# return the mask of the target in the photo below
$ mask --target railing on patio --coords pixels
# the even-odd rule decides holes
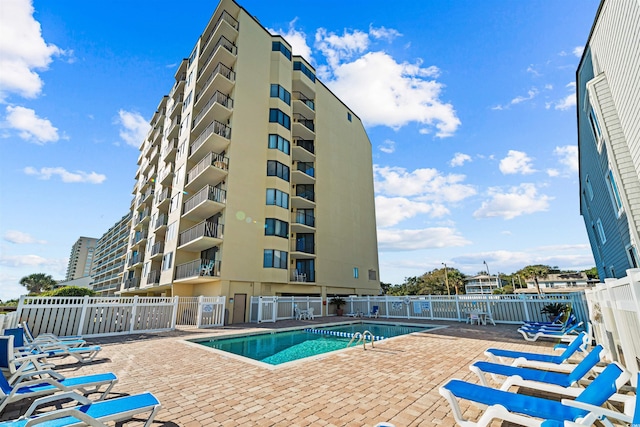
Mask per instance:
[[[295,308],[302,310],[306,310],[313,308],[315,317],[322,317],[322,308],[323,306],[321,297],[314,297],[302,296],[298,297],[290,296],[262,296],[258,297],[251,297],[250,306],[250,322],[254,323],[271,322],[295,318]]]
[[[618,279],[605,279],[605,283],[597,285],[594,289],[586,290],[585,294],[589,307],[595,340],[609,351],[613,360],[622,363],[632,374],[632,384],[636,386],[637,374],[640,370],[640,269],[628,269],[626,277]]]

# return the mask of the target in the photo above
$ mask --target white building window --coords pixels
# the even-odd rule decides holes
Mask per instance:
[[[611,169],[609,169],[606,179],[607,185],[612,202],[617,212],[618,216],[620,216],[623,210],[623,206],[617,184],[615,178]]]
[[[626,250],[629,262],[630,267],[633,268],[638,268],[639,264],[638,255],[636,248],[633,244],[630,244],[626,246]]]
[[[598,218],[596,222],[596,227],[597,233],[599,237],[602,244],[606,243],[606,238],[603,226],[601,220]]]
[[[585,182],[585,186],[588,197],[589,197],[589,201],[593,200],[594,195],[591,182],[589,176],[587,176]]]
[[[172,241],[176,237],[177,225],[177,221],[174,221],[174,222],[168,225],[166,237],[166,242]]]
[[[162,270],[164,271],[169,269],[173,266],[172,265],[173,252],[169,252],[171,253],[168,253],[163,256],[162,265]]]

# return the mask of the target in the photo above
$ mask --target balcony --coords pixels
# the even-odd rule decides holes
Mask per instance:
[[[311,140],[315,139],[314,121],[305,117],[299,114],[293,114],[293,120],[292,133],[294,137],[297,137],[302,139]]]
[[[291,273],[291,282],[299,282],[314,283],[315,281],[315,270],[308,270],[304,271],[294,270]]]
[[[238,21],[230,14],[225,9],[211,31],[201,45],[200,56],[208,54],[212,45],[211,42],[215,37],[224,36],[232,41],[237,37],[239,25]]]
[[[223,237],[224,226],[223,224],[206,221],[204,221],[179,234],[178,249],[193,252],[200,252],[218,245],[222,243]]]
[[[235,62],[237,53],[237,47],[229,40],[222,35],[215,44],[211,52],[207,58],[203,63],[203,66],[199,68],[198,75],[198,79],[204,75],[208,75],[210,69],[212,65],[221,62],[228,66],[232,66]]]
[[[161,158],[163,161],[168,162],[172,162],[175,158],[175,156],[178,144],[178,138],[174,138],[170,140],[169,140],[167,144],[162,151]]]
[[[166,137],[170,140],[177,136],[178,134],[178,130],[181,124],[181,115],[176,115],[171,121],[169,125],[169,128]]]
[[[207,127],[194,141],[189,148],[189,159],[194,160],[199,160],[208,152],[214,152],[216,153],[224,151],[228,147],[231,136],[231,127],[217,121],[212,121]]]
[[[315,162],[315,145],[313,140],[307,140],[298,138],[294,138],[294,143],[292,147],[292,156],[293,160],[307,162]]]
[[[232,69],[221,63],[218,63],[204,83],[202,85],[198,84],[196,86],[197,90],[194,102],[195,103],[194,108],[198,108],[202,100],[208,98],[211,94],[217,90],[221,91],[223,93],[231,93],[235,82],[235,73]]]
[[[206,123],[211,123],[214,119],[221,122],[227,122],[230,117],[233,106],[233,99],[229,97],[230,96],[219,91],[216,91],[208,100],[199,113],[195,116],[193,121],[192,132],[197,133],[201,131]]]
[[[162,126],[157,126],[155,129],[151,140],[154,145],[159,144],[160,142],[160,138],[162,135],[164,130]]]
[[[315,105],[314,100],[307,97],[301,92],[297,91],[293,91],[293,110],[294,114],[300,114],[306,117],[313,119],[315,118]]]
[[[170,199],[170,194],[169,189],[170,188],[166,187],[155,197],[155,202],[159,210],[165,210],[168,206]]]
[[[176,266],[175,278],[175,282],[184,283],[200,283],[209,282],[220,278],[221,261],[217,261],[205,259],[198,259],[193,261]]]
[[[159,229],[167,226],[168,221],[168,217],[166,214],[162,213],[163,214],[160,214],[156,221],[154,225],[154,229],[157,234],[158,230]]]
[[[309,237],[298,237],[293,241],[291,243],[291,248],[290,257],[297,259],[311,259],[315,258],[315,246],[314,242],[313,235],[309,235],[305,234],[305,236],[311,236]]]
[[[315,206],[315,194],[313,189],[313,185],[306,185],[300,184],[296,186],[296,191],[295,195],[291,197],[291,204],[293,208],[300,209],[313,209]]]
[[[139,230],[141,230],[144,225],[145,224],[149,221],[150,217],[149,216],[150,211],[148,207],[141,212],[137,213],[134,220],[134,229]]]
[[[297,162],[295,167],[292,171],[291,178],[293,184],[307,184],[311,185],[315,184],[315,175],[314,164],[310,162]]]
[[[226,191],[220,188],[207,185],[192,197],[183,203],[183,213],[182,217],[194,221],[203,220],[221,211],[225,207],[226,201]]]
[[[139,246],[145,242],[147,238],[148,234],[148,229],[145,229],[141,231],[136,231],[130,242],[130,247],[133,248]]]
[[[141,255],[139,253],[135,253],[127,262],[127,268],[131,268],[136,266],[141,265],[142,259]]]
[[[216,153],[210,153],[188,172],[185,186],[185,190],[190,191],[201,187],[206,184],[215,185],[224,180],[227,175],[229,158]]]
[[[158,181],[162,185],[166,186],[171,184],[174,174],[174,164],[172,163],[169,165],[164,167],[159,176]]]
[[[161,242],[157,242],[152,246],[150,256],[151,259],[162,256],[164,251],[164,241],[159,241]]]
[[[157,286],[160,282],[160,271],[158,270],[151,270],[147,276],[146,281],[146,285],[149,286]]]
[[[315,217],[313,213],[297,212],[293,212],[291,216],[291,233],[312,233],[315,228]]]
[[[150,187],[151,188],[148,188],[146,192],[141,196],[140,203],[137,207],[138,210],[142,210],[147,202],[149,202],[153,200],[154,193],[154,189]]]
[[[132,277],[134,278],[125,279],[123,283],[124,283],[124,289],[135,289],[139,288],[139,278],[137,277]]]

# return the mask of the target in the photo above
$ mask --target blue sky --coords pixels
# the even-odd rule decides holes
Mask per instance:
[[[594,266],[579,208],[574,74],[598,6],[597,0],[537,1],[397,1],[391,10],[388,2],[315,2],[312,8],[301,2],[245,0],[239,3],[272,32],[278,32],[315,65],[319,77],[360,116],[367,127],[373,154],[381,281],[395,283],[446,264],[470,275],[485,269],[484,260],[492,273],[510,273],[528,264],[541,263],[568,269],[582,269]],[[139,144],[161,97],[170,90],[177,65],[191,51],[215,7],[215,2],[145,0],[100,2],[86,1],[2,0],[0,12],[0,300],[21,295],[20,277],[41,271],[63,279],[71,246],[79,236],[101,237],[130,207]]]

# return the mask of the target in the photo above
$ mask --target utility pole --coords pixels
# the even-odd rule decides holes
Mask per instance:
[[[450,291],[449,287],[448,278],[447,267],[445,263],[442,263],[443,266],[444,264],[445,274],[445,282],[447,290],[447,295],[450,295]]]

